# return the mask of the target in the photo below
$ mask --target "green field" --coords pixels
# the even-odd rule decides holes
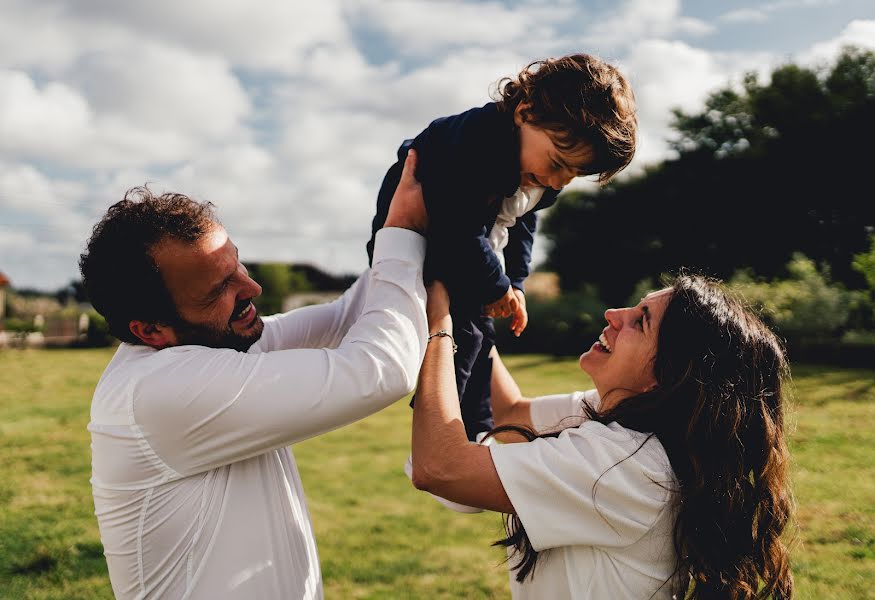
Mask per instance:
[[[508,598],[503,553],[489,546],[503,532],[498,514],[460,515],[448,511],[411,486],[400,468],[409,450],[410,409],[404,401],[360,423],[294,447],[316,529],[327,598]],[[90,454],[87,430],[90,398],[97,379],[112,353],[108,350],[0,351],[0,598],[62,600],[112,598],[89,488]],[[791,440],[798,519],[793,558],[799,599],[875,599],[875,371],[799,366],[795,368]],[[505,359],[526,394],[537,394],[585,388],[589,382],[572,360],[525,355]]]

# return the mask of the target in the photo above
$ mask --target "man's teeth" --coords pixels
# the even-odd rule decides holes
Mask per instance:
[[[599,337],[599,342],[608,353],[612,352],[612,349],[610,345],[607,341],[605,336],[603,332]]]
[[[232,319],[237,320],[243,317],[249,310],[251,306],[251,302],[250,302],[239,312],[234,315]]]

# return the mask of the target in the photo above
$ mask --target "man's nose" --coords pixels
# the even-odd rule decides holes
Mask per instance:
[[[254,298],[260,296],[262,293],[262,288],[257,282],[247,275],[246,278],[246,284],[241,291],[240,295],[245,298]]]

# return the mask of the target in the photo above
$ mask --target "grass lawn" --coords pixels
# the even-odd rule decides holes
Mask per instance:
[[[362,422],[294,447],[315,525],[327,598],[508,598],[503,554],[488,545],[502,534],[501,520],[496,514],[460,515],[448,511],[411,486],[400,469],[408,453],[411,410],[402,402]],[[6,599],[89,599],[112,598],[90,494],[90,453],[87,426],[92,390],[111,354],[111,350],[0,351],[0,598]],[[795,367],[791,441],[799,526],[793,558],[799,599],[875,599],[875,371],[799,366]],[[524,391],[534,394],[584,389],[589,382],[572,360],[522,355],[505,359]]]

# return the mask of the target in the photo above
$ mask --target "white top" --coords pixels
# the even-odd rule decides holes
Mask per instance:
[[[427,327],[422,271],[425,239],[410,231],[388,227],[377,232],[373,265],[338,301],[266,318],[263,336],[247,353],[189,345],[157,350],[122,343],[97,385],[91,411],[93,497],[113,590],[118,599],[322,599],[322,582],[313,532],[298,471],[288,445],[356,421],[393,403],[413,389],[424,352]]]
[[[532,579],[517,584],[515,571],[510,572],[512,596],[515,600],[636,598],[669,599],[676,560],[672,537],[675,517],[671,491],[677,483],[663,446],[653,436],[641,447],[648,435],[623,428],[615,423],[606,425],[578,418],[559,423],[565,417],[582,415],[581,401],[598,403],[596,391],[541,397],[531,404],[531,417],[537,431],[565,428],[557,438],[540,438],[530,443],[513,443],[490,446],[495,468],[533,546],[540,554]]]
[[[535,208],[544,193],[544,187],[535,187],[527,188],[519,187],[513,195],[504,198],[495,222],[489,234],[488,239],[491,247],[498,257],[503,269],[504,265],[503,249],[507,246],[509,238],[508,229],[513,226],[518,218]]]

